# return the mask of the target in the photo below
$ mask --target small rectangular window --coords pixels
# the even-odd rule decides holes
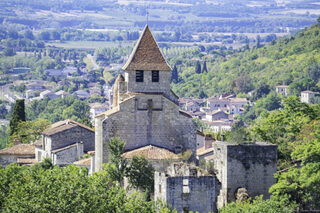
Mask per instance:
[[[136,70],[136,82],[143,82],[144,76],[144,71],[142,70]]]
[[[159,82],[159,71],[152,71],[152,82]]]

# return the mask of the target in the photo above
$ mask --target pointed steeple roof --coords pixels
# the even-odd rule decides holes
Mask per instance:
[[[127,62],[123,67],[123,69],[128,71],[135,70],[154,70],[167,71],[171,71],[171,67],[167,64],[148,26],[149,25],[146,25],[140,37],[129,58]]]

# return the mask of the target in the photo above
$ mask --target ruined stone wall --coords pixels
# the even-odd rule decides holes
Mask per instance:
[[[163,173],[155,172],[155,200],[159,199],[167,203],[171,208],[175,208],[179,213],[184,211],[188,212],[190,211],[202,213],[213,212],[217,212],[217,199],[218,193],[220,189],[220,184],[218,180],[215,176],[202,176],[198,177],[192,176],[168,177]]]
[[[119,107],[119,111],[108,116],[102,121],[101,119],[101,127],[96,127],[96,147],[103,148],[103,153],[97,150],[96,157],[96,164],[98,169],[98,164],[103,163],[107,161],[107,150],[105,144],[107,142],[113,137],[117,137],[126,141],[125,151],[131,150],[148,145],[153,145],[164,148],[174,152],[178,150],[183,151],[192,150],[193,154],[192,159],[196,160],[196,128],[191,118],[179,112],[179,106],[161,95],[150,95],[144,94],[142,95],[138,95],[121,103]],[[99,132],[103,132],[101,136]]]
[[[218,200],[218,208],[223,206],[228,202],[236,201],[235,193],[238,188],[243,188],[247,189],[249,196],[254,197],[262,194],[265,198],[269,198],[269,192],[268,194],[269,187],[275,183],[276,181],[273,175],[277,169],[277,147],[278,146],[264,143],[248,144],[239,145],[225,142],[216,142],[214,145],[214,156],[215,154],[214,166],[217,172],[217,176],[223,185]]]
[[[94,142],[95,138],[94,137],[95,133],[94,132],[78,126],[72,128],[58,133],[51,136],[51,150],[59,149],[73,144],[82,141],[84,145],[84,150],[85,152],[92,151],[95,149]],[[46,151],[47,149],[47,144],[45,149]]]
[[[170,88],[171,72],[169,71],[159,71],[159,82],[152,82],[152,71],[144,70],[144,81],[142,82],[136,82],[136,71],[130,71],[126,72],[125,77],[125,81],[128,82],[128,91],[131,92],[161,92],[165,93],[169,95],[170,93]]]

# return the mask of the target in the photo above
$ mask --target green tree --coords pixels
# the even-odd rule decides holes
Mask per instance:
[[[174,67],[172,71],[171,82],[176,83],[178,83],[178,73],[176,65],[174,65]]]
[[[206,61],[203,62],[202,73],[207,73],[208,72],[207,68]]]
[[[301,131],[303,126],[313,120],[316,119],[319,115],[316,108],[300,102],[299,98],[295,97],[289,97],[283,100],[283,109],[261,114],[261,115],[256,121],[251,130],[256,139],[277,144],[279,151],[279,158],[281,159],[290,160],[290,154],[292,150],[293,144]]]
[[[197,61],[196,64],[195,69],[195,73],[200,74],[201,72],[201,65],[199,61]]]
[[[40,139],[41,136],[43,131],[50,125],[50,122],[48,120],[42,119],[37,119],[39,120],[31,121],[22,121],[18,123],[17,130],[14,134],[10,136],[10,141],[13,141],[14,138],[18,138],[23,143],[31,143],[36,141]]]
[[[109,164],[105,165],[106,170],[110,175],[113,180],[119,182],[121,185],[123,182],[123,178],[124,178],[127,166],[127,161],[126,159],[121,157],[123,153],[125,148],[126,142],[117,138],[111,138],[109,142],[106,143],[106,144],[109,154],[108,159],[109,157]]]
[[[297,161],[301,161],[301,166],[296,168],[290,168],[288,171],[280,173],[276,176],[278,182],[270,188],[270,191],[275,198],[279,201],[282,201],[283,199],[287,199],[291,202],[299,205],[299,210],[310,211],[319,209],[320,203],[320,133],[320,120],[316,120],[308,124],[304,125],[306,129],[311,129],[313,131],[306,135],[301,135],[303,136],[303,140],[295,145],[293,151],[291,155],[293,159]]]
[[[25,106],[24,99],[21,100],[17,100],[14,106],[14,108],[11,120],[10,121],[10,125],[9,123],[10,129],[10,136],[17,132],[18,130],[18,126],[19,122],[27,120],[25,118]]]
[[[148,160],[141,156],[134,156],[130,162],[130,164],[126,172],[126,177],[128,177],[129,182],[131,186],[139,189],[145,191],[149,189],[152,193],[154,189],[154,169],[151,164]]]

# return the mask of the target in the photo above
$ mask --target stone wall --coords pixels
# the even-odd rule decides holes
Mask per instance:
[[[161,92],[165,93],[169,95],[170,93],[170,88],[171,72],[169,71],[159,71],[159,82],[152,82],[152,71],[146,70],[144,72],[144,81],[142,82],[136,82],[136,71],[129,71],[125,73],[125,81],[128,82],[128,91],[131,92]]]
[[[231,202],[236,200],[235,194],[238,188],[243,188],[247,189],[249,196],[254,197],[259,195],[263,195],[265,199],[270,197],[268,191],[270,186],[274,184],[276,180],[273,176],[277,169],[277,147],[278,146],[264,143],[250,144],[244,144],[240,145],[224,142],[216,142],[214,145],[214,165],[218,178],[222,185],[221,191],[218,200],[218,208],[224,206],[227,202]]]
[[[0,166],[5,167],[12,163],[16,163],[18,158],[34,158],[34,155],[20,155],[22,156],[16,155],[15,155],[4,154],[0,155]]]
[[[49,143],[45,144],[45,149],[44,149],[47,153],[52,151],[50,150],[53,150],[63,148],[63,147],[71,145],[78,142],[82,141],[84,145],[84,150],[85,152],[92,151],[95,149],[94,142],[95,139],[94,132],[79,126],[75,127],[62,131],[51,136],[44,136],[47,138],[48,142]]]
[[[83,154],[83,144],[79,143],[75,144],[75,145],[60,151],[52,153],[52,161],[54,165],[64,165],[71,164],[79,159]]]
[[[184,174],[177,174],[173,175],[157,172],[155,172],[154,181],[155,179],[155,200],[159,199],[168,204],[171,208],[175,209],[179,212],[188,212],[190,211],[202,213],[213,212],[217,212],[217,197],[220,190],[220,183],[216,177],[216,176],[193,174],[189,173],[188,175]],[[186,170],[182,171],[186,173],[188,169],[182,168]]]
[[[193,152],[192,159],[195,160],[196,146],[196,128],[192,121],[191,117],[179,112],[179,107],[174,103],[162,95],[141,94],[120,103],[118,111],[106,116],[105,118],[96,118],[96,169],[103,163],[107,161],[107,150],[105,144],[107,142],[113,137],[117,137],[126,141],[125,151],[131,150],[148,145],[154,145],[163,148],[165,148],[173,152],[190,150]],[[103,152],[100,151],[101,148]]]

